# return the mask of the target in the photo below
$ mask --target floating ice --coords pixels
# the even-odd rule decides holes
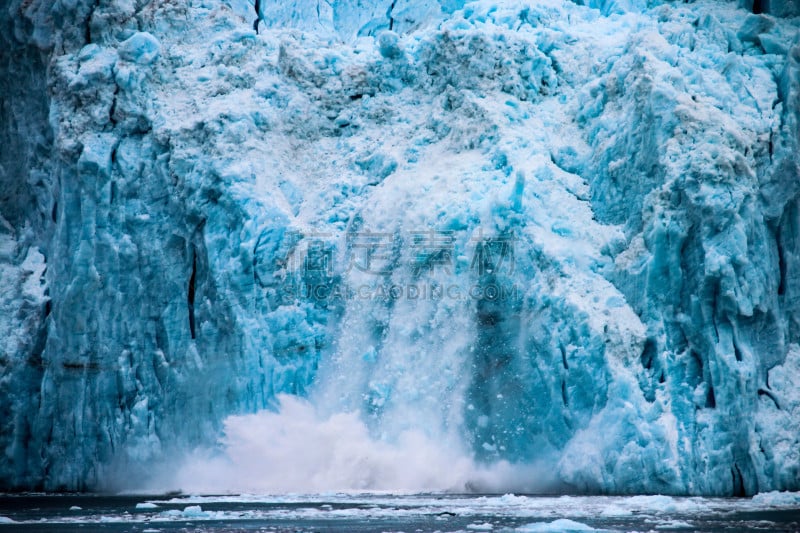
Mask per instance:
[[[533,523],[517,528],[517,531],[526,532],[561,532],[584,531],[595,531],[595,529],[582,523],[567,519],[561,518],[548,523],[543,522]]]
[[[137,510],[148,509],[155,509],[159,506],[155,504],[150,502],[140,502],[142,503],[137,503],[135,507]]]

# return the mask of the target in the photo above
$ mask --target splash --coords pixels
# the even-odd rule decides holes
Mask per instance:
[[[279,412],[265,411],[254,414],[226,418],[221,455],[197,451],[181,467],[176,479],[181,491],[195,493],[257,493],[262,494],[296,492],[304,493],[366,491],[412,492],[427,491],[478,492],[502,492],[510,490],[532,492],[544,490],[547,484],[540,467],[516,465],[503,461],[488,465],[479,465],[456,445],[429,437],[423,430],[408,430],[391,441],[373,437],[357,413],[338,413],[326,417],[320,415],[310,402],[297,397],[281,395]]]

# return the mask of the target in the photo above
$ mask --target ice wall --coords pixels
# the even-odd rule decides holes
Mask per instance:
[[[205,169],[197,175],[185,168],[186,181],[175,182],[175,167],[192,147],[170,147],[170,137],[153,135],[152,67],[161,50],[157,38],[136,28],[161,24],[179,36],[182,28],[171,26],[152,6],[108,2],[100,6],[27,4],[7,7],[17,28],[14,39],[30,39],[22,59],[10,55],[8,83],[17,75],[31,86],[11,90],[5,112],[18,114],[3,133],[11,137],[3,179],[20,181],[22,192],[9,195],[10,231],[8,277],[3,277],[8,340],[3,380],[10,417],[4,418],[7,455],[12,457],[3,473],[4,485],[82,489],[115,478],[99,470],[122,471],[134,478],[158,466],[153,461],[214,435],[220,420],[231,412],[263,408],[273,393],[273,371],[280,390],[300,392],[309,379],[291,364],[280,384],[281,366],[263,361],[269,354],[236,323],[237,297],[218,296],[218,291],[232,291],[227,282],[218,287],[215,276],[225,276],[227,261],[241,261],[235,236],[225,236],[226,255],[217,255],[220,239],[206,239],[205,220],[212,219],[215,230],[244,225],[241,208],[205,208],[222,195],[216,185],[200,188],[195,180],[210,180]],[[25,221],[21,215],[37,216],[33,178],[48,189],[38,205],[47,220]],[[32,59],[51,51],[50,64],[39,66]],[[14,142],[35,154],[13,152]],[[248,298],[246,285],[234,291]],[[28,234],[39,228],[39,242]],[[187,413],[197,413],[189,424]]]
[[[441,0],[437,1],[417,0],[386,0],[366,3],[355,0],[335,0],[331,2],[324,0],[290,3],[262,2],[260,14],[262,20],[268,27],[279,28],[290,27],[305,31],[312,31],[318,34],[349,41],[361,36],[373,36],[382,30],[405,32],[416,30],[439,21],[464,5],[464,0]]]
[[[276,394],[308,396],[323,420],[355,411],[382,451],[413,431],[471,457],[478,464],[545,464],[554,473],[549,485],[577,492],[731,494],[800,487],[800,397],[793,386],[800,374],[798,327],[798,184],[799,40],[792,2],[740,6],[734,2],[661,3],[491,2],[261,2],[259,34],[254,33],[255,7],[240,1],[52,3],[12,2],[2,11],[0,197],[0,356],[2,486],[79,489],[141,486],[196,446],[213,446],[227,416],[276,408]],[[377,274],[352,267],[364,259],[358,239],[373,233],[387,237]],[[408,297],[410,287],[456,287],[442,297]],[[391,285],[405,290],[399,298],[380,292]],[[446,237],[445,251],[426,239]],[[325,268],[308,268],[321,256]],[[342,297],[356,287],[363,296]]]
[[[37,47],[28,22],[20,17],[9,17],[20,5],[12,3],[0,15],[0,68],[3,72],[0,82],[0,163],[0,399],[0,446],[5,452],[0,468],[0,476],[6,485],[23,484],[28,466],[28,440],[35,417],[34,411],[42,375],[42,350],[47,338],[45,320],[50,310],[44,278],[45,258],[37,248],[50,232],[51,174],[53,170],[50,157],[53,141],[48,121],[49,101],[46,85],[47,54]]]

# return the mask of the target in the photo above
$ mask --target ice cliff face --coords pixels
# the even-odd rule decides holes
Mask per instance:
[[[0,482],[3,486],[84,489],[141,483],[188,450],[215,442],[226,416],[275,407],[280,392],[310,397],[323,412],[359,412],[375,438],[390,441],[411,427],[468,450],[478,462],[548,463],[559,487],[577,491],[739,494],[800,487],[800,42],[797,38],[799,5],[792,1],[664,3],[639,1],[443,2],[261,2],[259,35],[252,30],[257,13],[247,1],[10,1],[0,11],[0,392]]]

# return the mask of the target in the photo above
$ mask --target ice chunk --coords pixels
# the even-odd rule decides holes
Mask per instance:
[[[143,65],[147,65],[153,62],[159,55],[161,46],[157,38],[147,32],[137,32],[122,43],[118,51],[121,59]]]
[[[135,508],[141,510],[151,509],[155,509],[159,506],[151,502],[142,502],[136,504]]]
[[[785,506],[788,507],[797,506],[800,502],[800,493],[794,492],[786,492],[772,491],[756,494],[753,498],[753,502],[761,505],[765,505],[781,507]]]
[[[525,525],[516,529],[516,531],[527,532],[561,532],[584,531],[595,531],[595,529],[585,524],[568,519],[558,519],[551,522],[539,522]]]
[[[194,518],[207,516],[208,513],[203,512],[202,507],[198,505],[189,506],[185,507],[182,513],[183,516],[191,518]]]

